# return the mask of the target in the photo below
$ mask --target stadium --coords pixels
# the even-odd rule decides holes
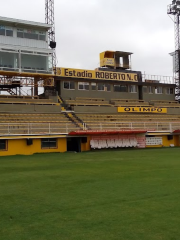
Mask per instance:
[[[1,215],[0,228],[0,239],[5,240],[48,240],[52,239],[73,240],[140,240],[178,240],[180,235],[179,226],[179,201],[180,165],[179,161],[180,131],[180,37],[179,31],[180,7],[180,1],[173,0],[172,4],[168,6],[168,14],[174,16],[176,39],[175,51],[171,55],[173,59],[173,76],[155,75],[144,74],[141,70],[132,68],[133,60],[133,53],[122,49],[108,50],[99,53],[99,66],[93,69],[82,69],[62,67],[57,62],[57,45],[55,35],[54,0],[45,0],[45,22],[38,22],[0,16],[0,174]]]
[[[104,51],[99,54],[100,66],[94,70],[63,68],[56,66],[56,47],[53,12],[54,5],[49,3],[46,7],[46,23],[41,23],[4,17],[0,17],[0,65],[1,83],[0,88],[1,92],[0,99],[0,131],[1,137],[0,152],[1,156],[22,154],[29,155],[36,153],[71,152],[80,152],[93,150],[129,148],[174,147],[178,147],[180,143],[179,139],[180,133],[180,110],[177,89],[177,79],[173,77],[146,75],[139,71],[132,70],[132,53],[120,51]]]

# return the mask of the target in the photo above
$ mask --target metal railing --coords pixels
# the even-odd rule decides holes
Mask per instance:
[[[145,82],[152,82],[150,81],[155,82],[157,81],[159,83],[174,84],[175,83],[174,78],[175,77],[169,76],[156,75],[142,74],[142,81]]]
[[[28,135],[44,135],[67,134],[70,132],[80,130],[71,123],[62,123],[64,124],[58,123],[19,123],[21,124],[15,123],[1,123],[0,126],[0,136],[4,136],[21,135],[19,136]],[[151,132],[157,132],[155,131],[164,132],[164,131],[171,132],[180,129],[180,121],[178,122],[120,122],[110,123],[112,122],[100,123],[95,122],[93,123],[88,123],[88,129],[86,124],[83,124],[83,130],[94,130],[98,131],[107,130],[143,130]]]
[[[67,134],[72,131],[79,130],[71,123],[62,123],[64,124],[58,123],[15,123],[9,123],[3,124],[5,123],[1,124],[0,125],[0,136],[4,136],[4,135],[8,136],[17,135],[43,135],[62,134]]]
[[[164,132],[162,131],[172,132],[178,129],[180,129],[180,122],[119,122],[113,123],[108,122],[104,123],[88,123],[88,127],[92,129],[93,130],[142,130],[155,132],[157,131]]]

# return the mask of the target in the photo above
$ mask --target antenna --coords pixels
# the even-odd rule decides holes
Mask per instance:
[[[180,101],[180,1],[178,0],[173,0],[172,3],[173,4],[168,5],[168,9],[167,11],[168,15],[174,15],[175,33],[175,52],[170,55],[173,56],[174,66],[174,76],[176,87],[176,93],[175,91],[176,100]]]
[[[56,47],[55,34],[55,26],[54,9],[54,0],[45,0],[45,22],[48,24],[52,25],[51,29],[49,29],[48,34],[48,40],[50,48],[54,49],[53,50],[53,54],[52,63],[53,68],[56,68],[56,49],[55,51]]]

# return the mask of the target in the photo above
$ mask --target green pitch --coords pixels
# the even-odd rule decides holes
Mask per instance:
[[[180,240],[180,149],[175,149],[152,149],[128,151],[119,151],[93,152],[78,154],[69,153],[65,154],[41,154],[30,156],[0,157],[0,239],[5,240]]]

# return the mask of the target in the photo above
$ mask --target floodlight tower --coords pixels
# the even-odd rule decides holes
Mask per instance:
[[[56,47],[55,34],[55,26],[54,9],[54,0],[45,0],[45,22],[48,24],[52,25],[52,26],[48,33],[49,46],[54,50],[53,54],[52,65],[54,67],[56,67],[56,49],[55,51]]]
[[[168,9],[167,13],[174,16],[175,32],[175,51],[172,55],[174,59],[174,76],[176,87],[176,91],[175,96],[176,94],[176,100],[179,100],[180,102],[180,0],[173,0],[172,3],[173,4],[168,5]]]

